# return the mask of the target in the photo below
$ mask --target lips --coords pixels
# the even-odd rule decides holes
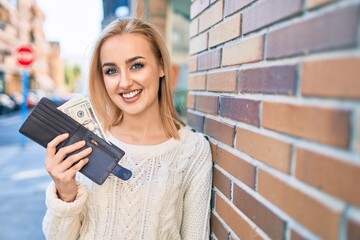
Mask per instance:
[[[139,94],[142,90],[135,90],[130,92],[124,93],[119,94],[124,98],[129,99],[130,99],[134,97]]]
[[[120,95],[124,100],[126,102],[130,102],[128,103],[135,101],[136,101],[139,96],[139,95],[142,91],[140,88],[139,90],[135,90],[124,93],[121,93]]]

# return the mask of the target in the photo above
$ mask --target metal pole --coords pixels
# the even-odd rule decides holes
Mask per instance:
[[[23,124],[27,116],[27,102],[28,88],[29,76],[28,71],[25,67],[22,72],[22,92],[24,101],[23,102],[21,106],[21,121]],[[22,147],[25,147],[25,138],[21,133],[20,135],[20,142]]]

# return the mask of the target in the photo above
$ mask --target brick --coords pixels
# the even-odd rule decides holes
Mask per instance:
[[[237,72],[235,71],[225,71],[221,72],[211,73],[207,75],[206,88],[207,91],[218,92],[233,92],[233,93],[237,92]]]
[[[216,164],[217,164],[226,171],[239,180],[248,186],[253,189],[255,188],[255,172],[256,174],[255,166],[234,155],[233,154],[218,146],[217,148],[217,152],[215,160],[214,160]]]
[[[308,0],[307,3],[307,8],[313,8],[329,3],[335,1],[333,0]]]
[[[247,99],[243,99],[226,96],[221,96],[220,99],[220,115],[226,117],[242,122],[255,126],[259,126],[259,109],[260,101],[251,100]]]
[[[215,168],[214,167],[213,176],[213,182],[215,187],[219,190],[229,199],[230,199],[231,189],[231,182],[225,175]]]
[[[208,52],[198,57],[198,70],[207,70],[217,68],[219,68],[221,64],[221,49],[217,49]]]
[[[190,112],[188,112],[187,115],[187,121],[188,125],[195,129],[195,130],[199,132],[203,132],[204,124],[204,118],[206,117]]]
[[[356,240],[360,239],[360,222],[355,221],[351,219],[348,219],[347,224],[347,239],[350,240]]]
[[[190,57],[189,60],[189,72],[193,72],[197,71],[197,56],[193,56],[195,57]]]
[[[296,151],[296,167],[295,176],[300,180],[318,189],[354,205],[360,206],[360,192],[354,191],[354,186],[360,186],[360,166],[348,163],[344,161],[320,154],[304,149],[298,148]]]
[[[206,32],[204,33],[199,35],[195,37],[190,40],[189,48],[189,52],[191,56],[192,55],[196,53],[201,52],[207,49],[208,45],[208,33]]]
[[[218,1],[218,2],[214,4],[200,15],[199,18],[199,32],[201,32],[213,26],[217,23],[221,21],[223,18],[223,1]]]
[[[254,4],[243,12],[243,34],[245,34],[264,27],[273,23],[291,16],[302,12],[302,8],[303,0],[294,0],[290,1],[286,0],[264,0]]]
[[[236,38],[240,36],[241,34],[241,15],[234,15],[236,16],[232,17],[226,21],[218,25],[209,31],[209,48]]]
[[[269,59],[302,54],[306,54],[321,51],[355,46],[357,42],[357,30],[359,15],[359,7],[355,6],[350,6],[345,8],[340,9],[311,18],[270,32],[267,37],[267,45],[266,54]]]
[[[360,99],[360,58],[350,57],[348,58],[339,58],[308,61],[303,63],[302,72],[302,80],[301,93],[306,96],[313,96],[337,98],[353,98]]]
[[[265,238],[261,235],[260,235],[259,231],[261,231],[259,229],[255,229],[255,235],[253,239],[256,240],[265,240]],[[232,239],[235,240],[237,239]],[[262,234],[262,230],[261,233]]]
[[[256,0],[225,0],[224,7],[224,15],[227,16],[235,12],[236,12],[245,7],[251,3],[255,1]]]
[[[253,222],[259,227],[272,239],[283,239],[283,235],[285,228],[285,222],[277,216],[261,203],[245,191],[236,185],[234,185],[233,202],[236,207],[242,212]]]
[[[194,109],[195,107],[195,95],[193,94],[188,94],[187,97],[187,108]]]
[[[355,147],[356,149],[355,150],[360,153],[360,109],[359,109],[356,114],[356,125],[355,129],[357,129],[357,133],[355,133],[356,138]]]
[[[217,217],[213,214],[211,216],[211,230],[215,235],[217,238],[218,239],[228,239],[229,233]]]
[[[259,230],[260,229],[255,229],[255,235],[253,239],[256,240],[265,240],[265,238],[260,235]],[[237,239],[232,239],[235,240]]]
[[[277,66],[263,67],[248,69],[244,69],[240,71],[239,88],[240,92],[260,93],[271,94],[295,95],[296,81],[297,76],[296,71],[296,65],[285,65],[283,66]]]
[[[196,19],[192,19],[189,27],[189,36],[192,37],[198,34],[199,30],[198,32],[198,27],[199,21],[197,17]]]
[[[306,106],[269,102],[263,102],[263,127],[302,138],[341,148],[346,148],[349,146],[350,112],[344,110],[311,106]]]
[[[306,240],[307,238],[305,236],[301,235],[302,234],[298,232],[293,229],[291,229],[290,234],[290,239],[293,240]]]
[[[198,15],[206,9],[209,5],[209,0],[196,0],[191,4],[190,11],[190,18],[192,19]]]
[[[218,194],[216,197],[216,210],[217,212],[220,216],[232,230],[240,239],[253,239],[257,233],[256,233],[255,229],[238,214],[237,214],[231,206],[224,200]]]
[[[323,239],[337,239],[341,215],[340,213],[315,199],[309,195],[303,192],[298,188],[289,185],[272,175],[260,169],[259,171],[258,186],[258,192],[272,203],[288,214],[288,215]]]
[[[223,53],[222,60],[223,66],[227,66],[240,64],[259,61],[263,58],[263,36],[259,34],[259,36],[248,38],[234,44],[228,45],[223,48]]]
[[[196,110],[201,111],[207,113],[213,114],[217,114],[218,112],[219,101],[217,96],[211,96],[197,95],[196,98],[196,102],[195,107],[196,105]]]
[[[291,144],[280,141],[276,139],[259,134],[242,128],[236,128],[236,149],[246,154],[279,170],[285,173],[289,173],[290,169],[291,149]]]
[[[234,126],[215,120],[207,118],[205,120],[205,125],[204,129],[205,133],[214,138],[232,147],[233,146],[234,136]]]
[[[199,75],[190,75],[188,83],[188,89],[191,90],[205,90],[206,86],[206,76],[205,74],[201,74]]]

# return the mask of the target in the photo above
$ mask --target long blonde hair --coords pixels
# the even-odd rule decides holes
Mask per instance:
[[[163,64],[164,76],[160,78],[160,85],[158,94],[158,98],[160,109],[160,117],[167,136],[179,139],[178,129],[184,124],[178,115],[173,104],[172,89],[172,80],[170,56],[164,41],[159,33],[154,27],[149,24],[137,19],[124,18],[115,20],[108,25],[103,31],[95,45],[90,65],[89,79],[89,84],[90,98],[96,113],[101,123],[105,129],[108,129],[112,126],[119,124],[122,120],[123,114],[122,110],[115,105],[111,100],[106,90],[102,73],[102,69],[100,59],[100,51],[103,44],[110,37],[124,33],[134,33],[139,34],[145,38],[150,44],[152,49],[151,49],[159,64]]]

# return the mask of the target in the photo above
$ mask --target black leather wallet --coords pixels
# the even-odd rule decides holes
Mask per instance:
[[[69,154],[69,156],[78,152],[88,147],[92,147],[92,151],[87,157],[91,160],[79,171],[83,174],[96,183],[100,185],[104,183],[106,179],[111,173],[123,180],[127,180],[131,177],[132,173],[130,170],[122,167],[118,164],[120,160],[124,155],[124,151],[116,146],[109,143],[104,140],[61,111],[57,109],[58,106],[48,99],[44,97],[40,101],[35,108],[30,114],[20,128],[19,132],[42,146],[46,148],[48,143],[57,136],[64,133],[69,133],[69,137],[57,146],[58,151],[60,148],[81,140],[85,140],[86,142],[85,146],[80,149]]]

